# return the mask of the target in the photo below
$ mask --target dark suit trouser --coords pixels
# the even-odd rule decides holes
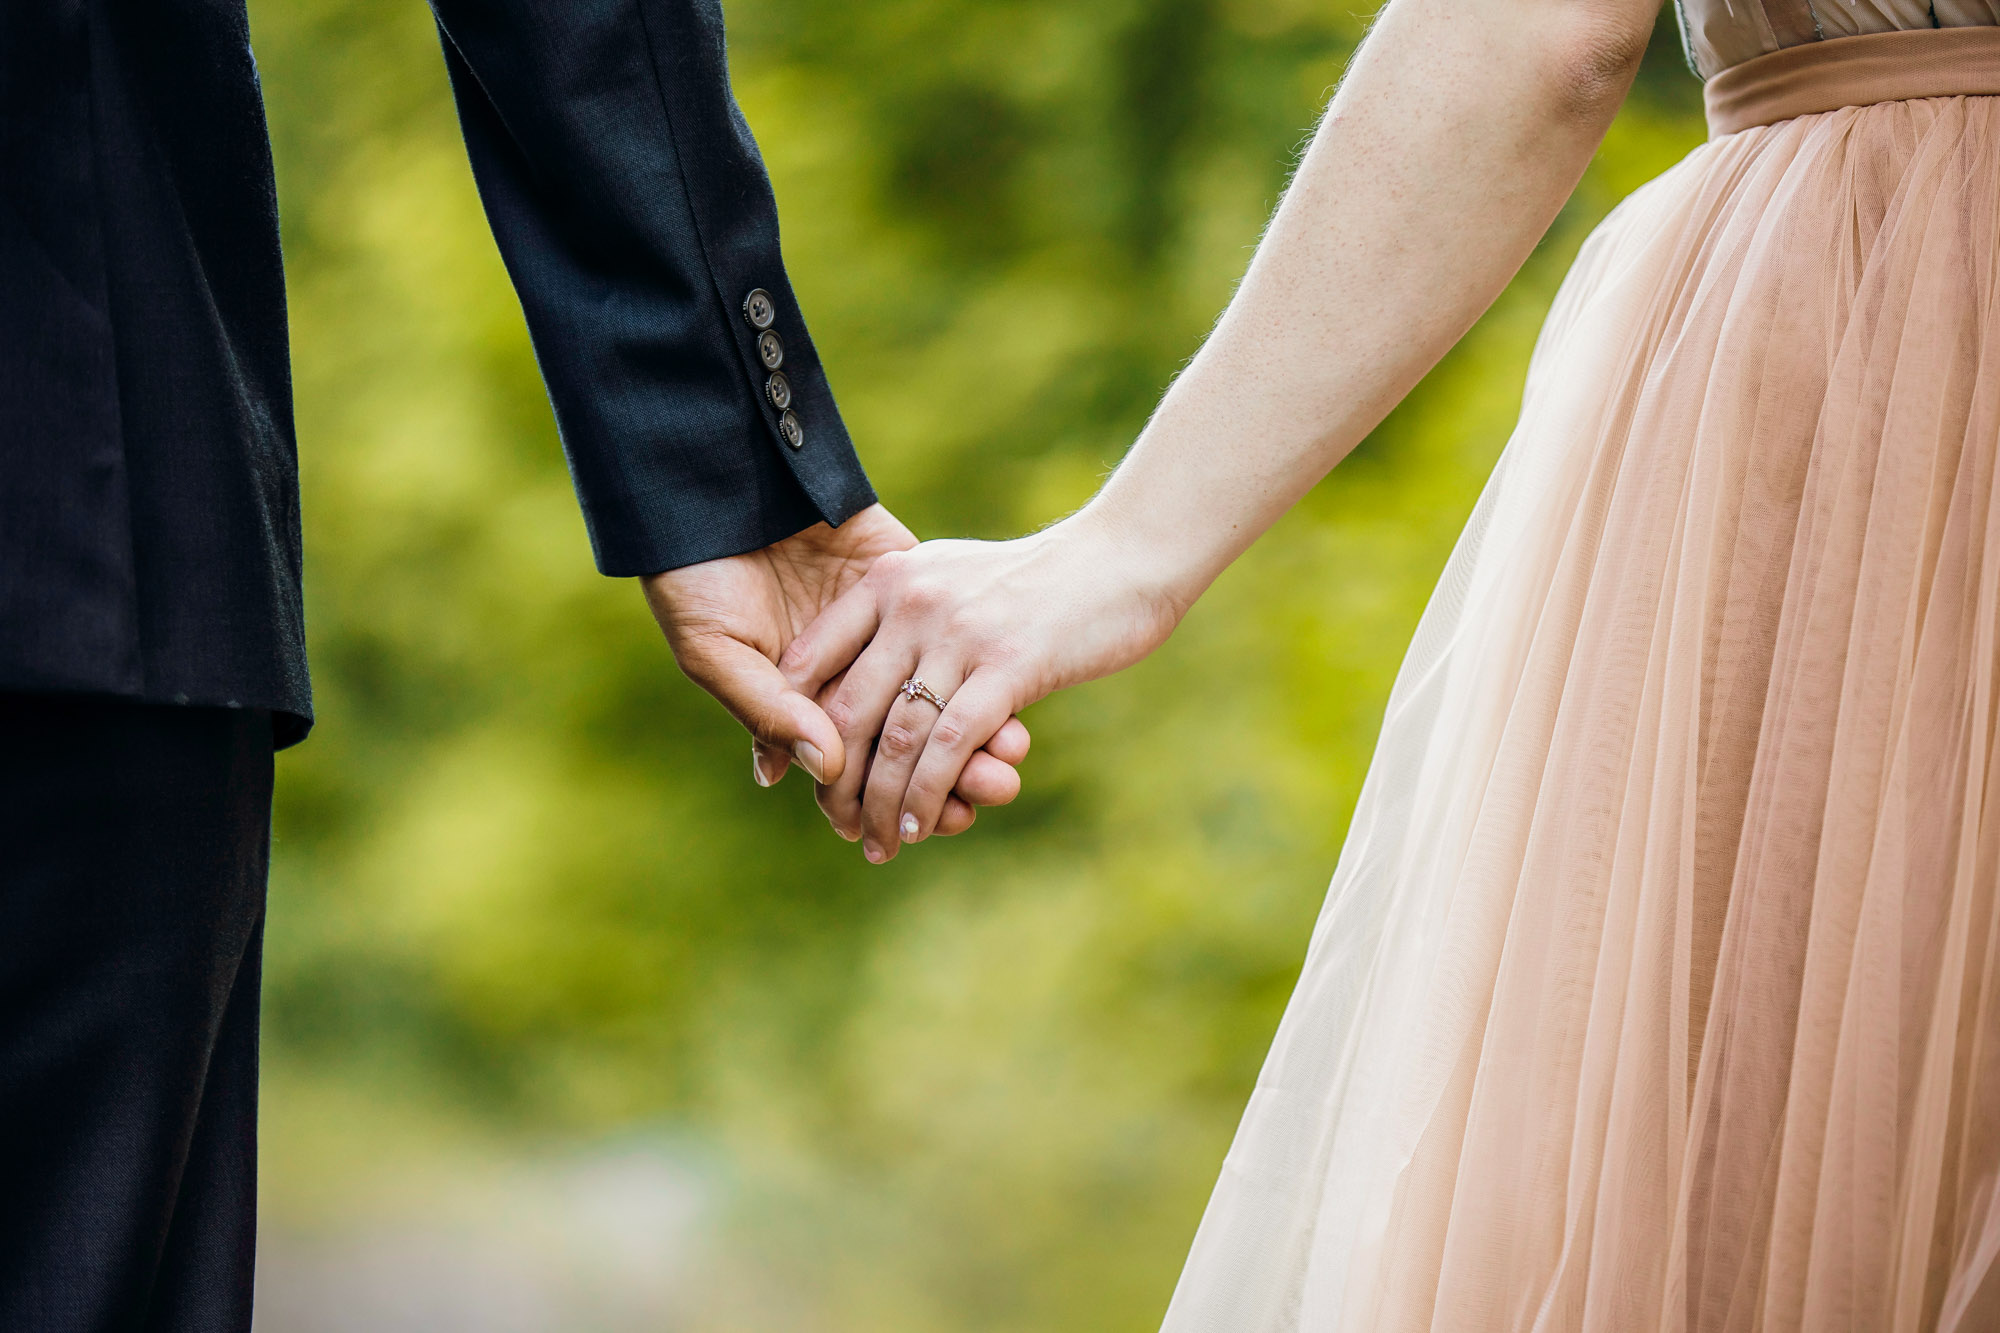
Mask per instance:
[[[10,1333],[233,1333],[249,1330],[255,1230],[258,999],[272,776],[272,722],[266,712],[154,706],[88,698],[0,694],[0,1329]]]

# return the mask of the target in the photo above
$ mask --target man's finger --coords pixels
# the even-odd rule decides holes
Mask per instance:
[[[938,829],[940,833],[961,831],[951,827],[950,807],[953,801],[962,800],[973,807],[1006,805],[1018,797],[1022,784],[1016,768],[1026,760],[1030,746],[1030,733],[1018,717],[1013,717],[978,751],[974,753],[957,780]]]
[[[965,831],[971,827],[976,819],[976,810],[964,801],[955,796],[947,799],[944,811],[940,818],[936,832],[937,836],[951,836]]]
[[[837,730],[819,706],[793,688],[776,666],[758,648],[723,635],[714,635],[687,647],[682,662],[690,677],[717,699],[769,753],[790,755],[820,782],[836,781],[844,763],[845,750]],[[769,772],[759,754],[755,770],[760,779]],[[780,768],[771,780],[783,775]]]
[[[767,787],[774,785],[788,772],[793,760],[791,753],[766,744],[753,738],[753,778],[760,786]]]
[[[1028,755],[1031,743],[1030,733],[1018,716],[1010,718],[993,737],[988,740],[983,748],[987,754],[1012,767],[1017,767],[1024,762]]]
[[[995,757],[988,750],[980,750],[971,756],[954,784],[952,795],[974,806],[990,807],[1008,804],[1018,796],[1022,785],[1021,778],[1013,766]]]

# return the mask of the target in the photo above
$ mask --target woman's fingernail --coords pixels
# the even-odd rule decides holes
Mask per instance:
[[[801,740],[794,745],[793,750],[794,757],[816,782],[822,785],[826,783],[824,757],[821,751],[809,742]]]
[[[853,832],[844,828],[836,827],[835,831],[842,839],[851,843],[858,841],[860,836],[859,832]]]
[[[866,858],[873,864],[882,864],[886,859],[886,854],[875,844],[871,841],[866,844],[864,850]]]
[[[753,747],[753,778],[759,787],[769,788],[773,784],[772,779],[766,776],[762,753]]]
[[[900,829],[903,839],[907,843],[912,843],[916,841],[920,826],[917,817],[912,813],[905,813],[902,817],[900,823]]]

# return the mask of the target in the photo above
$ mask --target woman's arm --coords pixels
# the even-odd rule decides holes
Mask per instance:
[[[930,833],[960,767],[1009,715],[1049,692],[1126,666],[1154,648],[1217,575],[1360,441],[1469,328],[1522,264],[1576,184],[1628,88],[1651,31],[1659,0],[1391,0],[1355,57],[1233,301],[1113,477],[1082,511],[1042,533],[1009,543],[938,542],[881,562],[865,581],[795,643],[784,664],[808,691],[853,660],[829,711],[852,747],[880,734],[873,768],[857,764],[821,800],[837,830],[861,833],[874,860]],[[951,698],[945,713],[894,692],[912,674]]]

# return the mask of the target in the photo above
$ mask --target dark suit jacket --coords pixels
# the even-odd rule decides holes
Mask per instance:
[[[242,0],[25,0],[0,6],[0,689],[71,691],[274,710],[287,743],[311,724],[300,587],[300,532],[283,285],[269,148]],[[526,313],[601,570],[633,576],[756,548],[822,520],[838,523],[873,501],[782,268],[774,200],[759,154],[729,91],[718,0],[435,0],[445,52],[482,198]]]

